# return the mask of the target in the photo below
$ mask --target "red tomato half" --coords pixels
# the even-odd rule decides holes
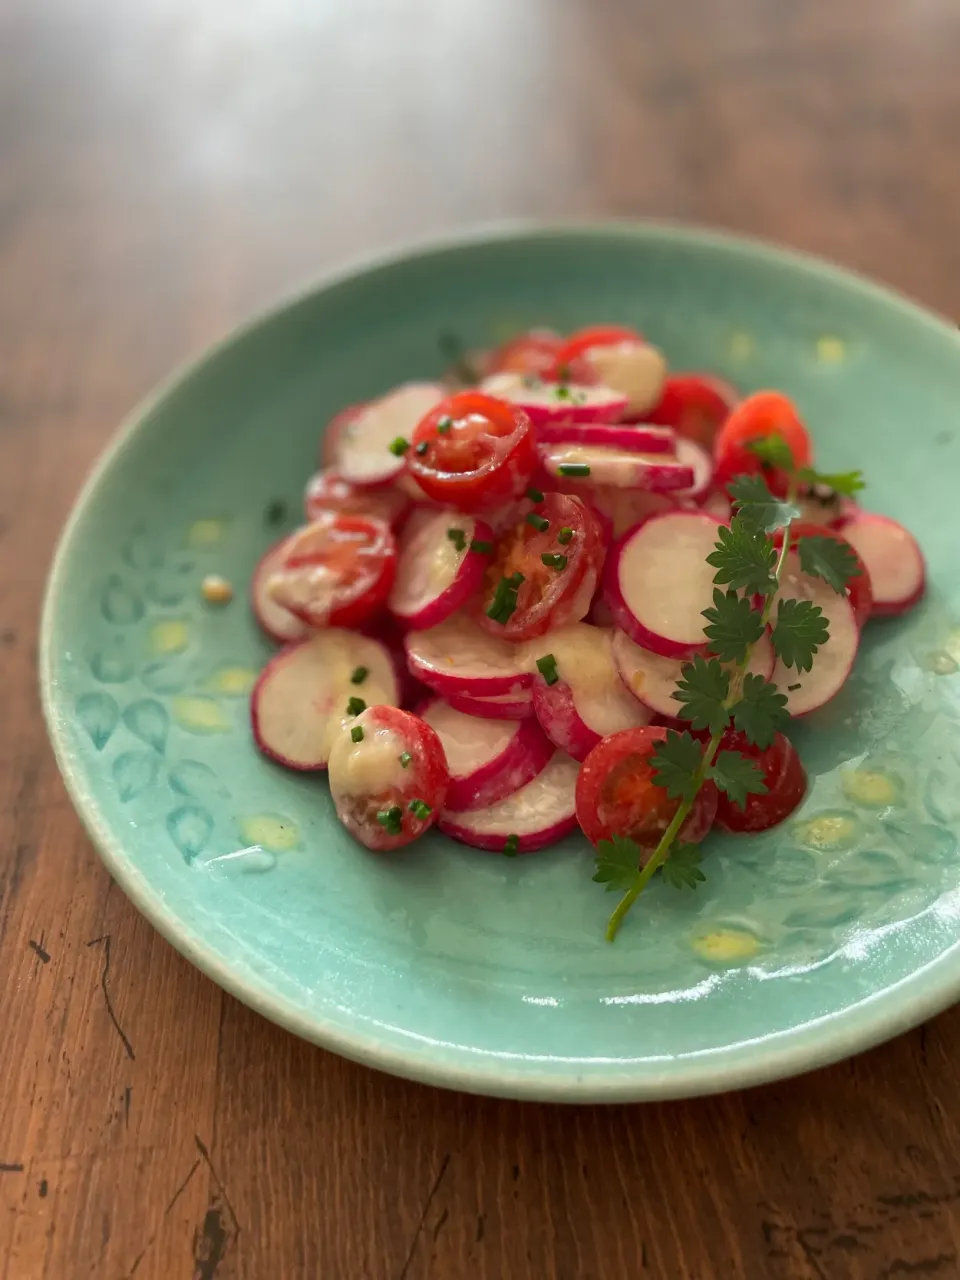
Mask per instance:
[[[581,768],[576,785],[576,815],[583,832],[594,845],[617,834],[630,837],[647,853],[653,851],[673,818],[680,803],[655,782],[650,758],[667,737],[668,729],[658,726],[646,726],[622,731],[603,739],[587,756]],[[717,808],[717,794],[713,783],[706,783],[698,795],[691,812],[679,833],[679,840],[696,843],[703,839],[712,825]]]
[[[384,603],[393,581],[396,563],[396,544],[389,527],[382,521],[371,517],[341,513],[323,517],[292,535],[286,544],[286,556],[268,581],[267,589],[274,600],[312,627],[337,626],[351,628],[359,625]]]
[[[582,619],[588,613],[603,563],[605,547],[604,533],[598,519],[577,496],[550,492],[517,524],[501,538],[485,577],[478,623],[492,634],[514,642],[535,638],[554,628]],[[507,606],[499,618],[491,615],[499,604]]]
[[[848,547],[855,556],[861,572],[848,582],[846,592],[854,611],[856,621],[860,630],[873,612],[873,593],[870,575],[866,565],[852,545],[843,538],[842,533],[818,524],[803,520],[793,522],[790,526],[790,535],[791,547],[795,547],[801,537],[827,537]],[[773,536],[774,546],[782,547],[783,531],[777,530]]]
[[[660,402],[643,417],[650,422],[673,427],[679,434],[711,449],[717,433],[737,403],[737,393],[733,387],[719,379],[707,374],[690,373],[667,376]]]
[[[529,419],[523,410],[487,395],[469,390],[441,400],[417,425],[407,457],[410,474],[428,497],[470,513],[500,505],[523,496],[537,464],[535,438]]]
[[[597,382],[597,376],[589,361],[582,358],[594,347],[642,342],[642,335],[628,327],[616,325],[593,325],[578,330],[564,341],[557,352],[553,374],[556,378],[588,385]]]
[[[435,730],[410,712],[378,704],[347,720],[331,750],[327,768],[330,791],[339,819],[354,838],[371,850],[388,851],[407,845],[431,827],[444,806],[450,779],[443,747]],[[356,729],[362,730],[360,741],[353,740]]]
[[[497,348],[490,354],[485,370],[487,375],[507,372],[545,377],[554,369],[558,350],[564,340],[552,330],[531,330],[512,339]]]
[[[717,483],[725,484],[736,475],[764,472],[768,477],[772,492],[785,492],[785,484],[772,468],[766,468],[759,458],[747,447],[748,442],[774,435],[780,436],[790,448],[795,469],[808,466],[812,459],[811,442],[791,400],[779,391],[760,391],[748,397],[735,407],[721,427],[714,444]]]
[[[767,789],[765,794],[748,796],[743,810],[733,803],[724,793],[719,796],[716,819],[719,826],[733,833],[755,833],[767,830],[785,820],[801,803],[807,791],[807,777],[801,761],[793,745],[782,733],[778,733],[772,745],[763,751],[750,744],[743,733],[728,731],[722,739],[720,749],[736,751],[754,761],[762,770]]]
[[[394,526],[409,509],[412,500],[396,487],[386,486],[376,489],[356,487],[342,478],[338,471],[332,468],[326,468],[315,473],[308,482],[305,494],[305,511],[308,520],[314,521],[332,512],[372,516]]]

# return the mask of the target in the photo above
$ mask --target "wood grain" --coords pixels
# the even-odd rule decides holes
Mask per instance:
[[[867,1278],[960,1274],[960,1154],[957,1106],[960,1015],[953,1013],[860,1059],[794,1082],[712,1100],[660,1106],[562,1109],[458,1097],[377,1075],[295,1041],[222,994],[165,945],[109,882],[67,801],[46,744],[34,692],[37,608],[53,543],[83,474],[122,415],[160,376],[277,295],[357,252],[503,215],[667,214],[751,231],[836,257],[960,315],[959,8],[954,0],[806,0],[460,0],[445,5],[424,0],[0,0],[0,788],[0,1278],[143,1280],[458,1280],[628,1277]]]

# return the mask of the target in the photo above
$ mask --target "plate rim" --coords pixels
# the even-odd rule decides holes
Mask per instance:
[[[364,1065],[433,1086],[507,1098],[581,1104],[664,1100],[708,1095],[782,1079],[837,1062],[913,1028],[960,998],[960,937],[939,956],[897,982],[841,1010],[762,1038],[756,1055],[744,1055],[745,1042],[676,1056],[660,1070],[596,1072],[588,1059],[575,1060],[564,1073],[512,1068],[503,1056],[491,1052],[488,1064],[480,1053],[461,1061],[435,1057],[428,1049],[387,1045],[377,1036],[355,1029],[347,1031],[320,1015],[304,1013],[286,997],[237,972],[153,892],[109,824],[102,819],[86,785],[57,698],[54,665],[54,630],[66,563],[80,523],[105,476],[134,440],[146,416],[212,359],[309,298],[364,275],[414,259],[437,257],[504,241],[571,237],[657,242],[667,240],[798,269],[897,310],[935,336],[960,341],[955,323],[896,289],[821,257],[762,239],[666,219],[514,220],[472,226],[453,234],[423,237],[355,258],[279,298],[176,367],[127,414],[86,475],[59,536],[47,576],[39,632],[38,677],[42,710],[57,766],[73,807],[108,872],[142,915],[186,959],[230,995],[299,1038]]]

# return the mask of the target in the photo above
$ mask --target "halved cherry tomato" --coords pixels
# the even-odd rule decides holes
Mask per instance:
[[[551,330],[537,329],[520,335],[504,343],[490,354],[485,369],[487,375],[506,372],[546,377],[555,367],[557,353],[563,341],[560,335]]]
[[[379,704],[346,721],[328,756],[328,777],[331,794],[339,819],[359,843],[374,851],[388,851],[407,845],[431,827],[444,806],[449,783],[449,774],[442,744],[434,729],[412,713]]]
[[[580,620],[588,613],[604,558],[605,540],[599,520],[577,496],[550,492],[517,524],[501,538],[485,577],[478,621],[490,633],[514,642],[540,637],[552,628]]]
[[[873,593],[870,575],[865,563],[849,542],[842,536],[842,532],[812,522],[800,520],[790,524],[790,542],[793,549],[802,537],[827,537],[848,547],[855,555],[860,572],[848,582],[846,592],[854,612],[857,624],[860,629],[870,617],[873,610]],[[772,537],[775,547],[781,547],[783,540],[783,530],[777,530]]]
[[[583,358],[593,347],[642,342],[642,335],[627,326],[602,324],[581,328],[564,341],[557,352],[552,376],[559,379],[588,385],[597,382],[597,376],[589,361]]]
[[[528,416],[523,410],[481,392],[461,392],[440,402],[417,425],[407,457],[410,474],[428,497],[468,512],[483,511],[522,496],[537,465],[535,438]]]
[[[734,408],[723,424],[715,440],[716,481],[724,485],[736,475],[765,473],[772,492],[783,493],[786,489],[786,478],[778,469],[764,464],[747,446],[748,442],[775,435],[779,436],[788,446],[792,455],[794,468],[807,467],[812,459],[812,446],[808,435],[791,400],[778,391],[760,391],[746,398]]]
[[[314,521],[331,512],[374,516],[393,526],[400,520],[410,507],[411,499],[397,487],[359,488],[344,479],[335,468],[325,468],[314,474],[308,482],[305,494],[305,511],[308,520]]]
[[[681,803],[655,782],[651,758],[667,737],[668,730],[660,726],[646,726],[622,731],[603,739],[584,759],[576,784],[576,812],[578,821],[587,838],[595,845],[617,834],[632,838],[645,853],[653,852]],[[707,782],[699,793],[689,816],[681,828],[678,839],[696,844],[704,838],[712,825],[717,808],[717,792],[712,782]]]
[[[762,750],[752,745],[744,734],[731,730],[724,734],[720,749],[738,752],[757,764],[762,771],[767,790],[764,794],[748,796],[744,808],[737,807],[724,793],[719,796],[716,821],[725,830],[737,833],[754,833],[764,831],[782,822],[799,806],[807,791],[807,777],[800,758],[789,739],[779,732],[771,746]]]
[[[285,545],[286,553],[282,562],[269,578],[266,588],[274,600],[310,626],[355,627],[376,611],[384,602],[394,579],[396,564],[396,544],[389,527],[381,520],[367,516],[339,513],[323,517],[293,534]]]
[[[686,373],[667,376],[660,402],[643,416],[646,421],[672,427],[681,435],[711,449],[717,433],[737,403],[738,395],[734,387],[708,374]]]

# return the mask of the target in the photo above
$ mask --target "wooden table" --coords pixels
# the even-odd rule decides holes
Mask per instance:
[[[112,885],[68,803],[47,746],[35,695],[36,624],[45,568],[80,479],[124,413],[161,376],[278,295],[350,256],[409,238],[508,215],[672,215],[758,233],[835,257],[901,287],[942,311],[960,315],[960,6],[953,0],[404,0],[0,0],[0,708],[0,1278],[180,1280],[531,1280],[633,1277],[899,1277],[960,1274],[960,1159],[956,1012],[855,1061],[774,1088],[678,1105],[569,1109],[472,1099],[389,1079],[300,1043],[224,995],[162,942]]]

